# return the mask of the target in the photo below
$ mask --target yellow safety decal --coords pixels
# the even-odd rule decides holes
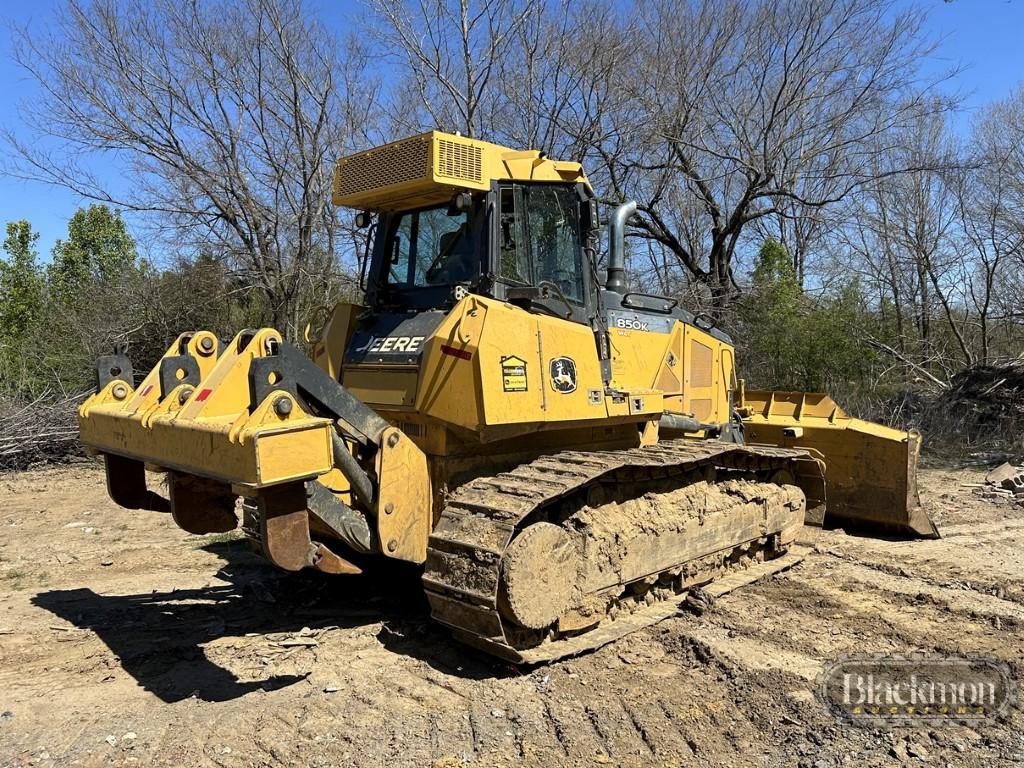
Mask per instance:
[[[503,390],[506,392],[522,392],[527,391],[528,387],[527,380],[527,362],[521,358],[514,356],[502,356],[501,361]]]

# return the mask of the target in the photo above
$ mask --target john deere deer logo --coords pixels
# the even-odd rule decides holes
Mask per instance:
[[[565,394],[567,394],[575,391],[577,387],[577,375],[575,363],[571,358],[565,357],[559,357],[551,360],[549,368],[552,388],[556,391]]]

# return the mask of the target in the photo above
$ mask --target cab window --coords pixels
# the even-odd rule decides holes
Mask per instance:
[[[439,207],[409,212],[402,215],[388,245],[387,283],[397,287],[408,288],[459,283],[471,280],[478,270],[469,217],[465,211],[450,213],[447,205]]]
[[[579,202],[574,188],[536,184],[504,186],[500,191],[500,273],[506,283],[536,285],[543,281],[555,283],[570,301],[581,304],[584,300],[582,257],[579,235]]]

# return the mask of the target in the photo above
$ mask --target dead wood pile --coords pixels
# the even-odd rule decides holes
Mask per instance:
[[[77,407],[85,399],[86,394],[68,396],[45,395],[27,403],[0,397],[0,469],[22,469],[35,463],[60,460],[82,453],[78,442]]]
[[[940,405],[952,409],[961,416],[968,417],[980,426],[998,426],[1006,422],[1024,419],[1024,366],[1018,365],[1001,366],[976,366],[964,369],[952,377],[949,388],[939,397]]]

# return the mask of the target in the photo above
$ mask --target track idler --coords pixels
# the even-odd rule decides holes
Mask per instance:
[[[503,614],[520,626],[529,629],[541,629],[552,624],[567,611],[578,588],[581,567],[580,556],[570,534],[562,528],[551,523],[541,522],[530,526],[512,541],[504,555],[503,575],[499,601]]]

